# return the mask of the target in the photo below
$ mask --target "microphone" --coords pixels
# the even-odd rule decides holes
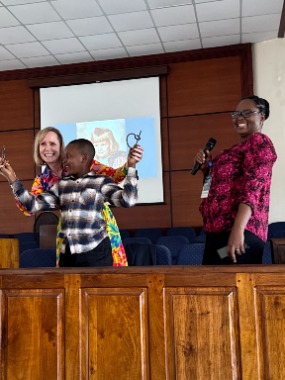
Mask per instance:
[[[208,141],[203,150],[204,152],[212,150],[216,144],[217,140],[211,137]],[[202,165],[198,163],[197,161],[191,171],[191,174],[194,175],[195,175]]]

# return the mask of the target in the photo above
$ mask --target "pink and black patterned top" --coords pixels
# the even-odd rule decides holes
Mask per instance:
[[[203,198],[200,206],[200,210],[203,218],[204,226],[206,232],[215,232],[230,231],[233,225],[239,204],[242,203],[249,205],[252,210],[252,214],[247,224],[246,229],[254,234],[264,241],[267,241],[268,221],[272,168],[277,158],[274,147],[269,137],[261,133],[255,133],[246,140],[233,146],[232,148],[224,150],[216,156],[212,162],[212,166],[208,168],[212,176],[212,181],[209,193],[207,198]]]

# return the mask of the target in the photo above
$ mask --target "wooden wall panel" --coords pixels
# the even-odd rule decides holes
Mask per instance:
[[[2,360],[4,359],[12,365],[5,366],[5,374],[2,374],[1,379],[31,379],[35,380],[52,379],[64,380],[63,366],[64,362],[63,350],[64,344],[63,324],[64,295],[62,290],[41,289],[19,290],[10,289],[3,294],[4,300],[4,319],[2,319],[2,326],[6,326],[3,345],[5,348],[2,353]],[[40,352],[41,361],[38,356]]]
[[[179,63],[170,66],[168,80],[168,116],[170,117],[218,112],[222,112],[226,110],[230,110],[241,97],[240,57],[238,56],[220,58]]]
[[[0,238],[0,268],[19,268],[19,240],[17,239],[8,238],[4,237],[6,238]]]
[[[1,138],[1,143],[5,145],[6,149],[6,157],[10,162],[18,178],[22,180],[32,179],[34,176],[33,151],[34,133],[32,129],[28,131],[23,131],[3,132],[0,134]],[[6,181],[4,177],[0,175],[0,181]]]
[[[102,288],[100,289],[85,289],[82,291],[81,308],[82,314],[81,333],[82,361],[83,365],[80,372],[84,378],[98,380],[102,378],[100,374],[104,373],[104,379],[149,379],[148,324],[147,317],[148,313],[147,308],[147,294],[146,289],[106,289]]]
[[[202,188],[202,177],[201,173],[197,173],[196,176],[192,176],[189,171],[178,171],[171,174],[171,181],[173,213],[173,224],[176,226],[192,226],[197,227],[202,225],[202,219],[201,215],[199,211],[200,200]]]
[[[35,128],[34,127],[33,89],[29,88],[25,80],[19,81],[10,80],[12,81],[0,81],[0,111],[0,130],[3,131],[12,130],[31,129]],[[14,141],[17,138],[13,138]]]
[[[169,146],[171,161],[171,170],[191,170],[194,164],[194,158],[198,150],[202,148],[203,149],[210,137],[216,138],[217,142],[212,152],[213,156],[214,156],[222,150],[231,146],[238,142],[237,136],[234,130],[231,117],[229,112],[225,113],[195,116],[191,116],[178,118],[171,118],[169,122]]]
[[[26,216],[17,208],[15,200],[9,185],[3,182],[4,183],[0,183],[0,195],[1,193],[0,202],[1,215],[0,220],[0,233],[9,234],[15,234],[21,232],[32,232],[35,219],[35,216]],[[30,189],[32,185],[32,181],[22,181],[27,189]]]
[[[165,317],[165,326],[167,326],[166,336],[167,342],[167,352],[169,367],[167,371],[169,379],[207,379],[211,380],[222,379],[241,379],[240,353],[238,325],[237,300],[237,290],[234,288],[199,288],[194,287],[192,288],[166,289],[165,294],[165,306],[166,310]],[[174,339],[175,345],[172,344]]]
[[[6,157],[10,162],[18,178],[22,180],[27,189],[30,189],[33,181],[31,180],[35,175],[35,168],[33,162],[33,154],[34,130],[16,130],[18,131],[1,132],[0,135],[2,144],[4,144],[6,148]],[[0,176],[0,188],[1,190],[0,205],[1,212],[6,216],[0,218],[0,233],[7,233],[12,234],[20,232],[29,232],[33,230],[34,217],[26,217],[20,212],[16,206],[15,201],[7,181],[3,176]]]
[[[161,122],[161,130],[162,150],[162,168],[164,172],[166,172],[170,170],[170,164],[169,145],[169,136],[168,119],[164,118]]]
[[[168,112],[167,93],[167,76],[162,76],[160,79],[160,110],[161,116],[162,118],[167,117]]]
[[[280,373],[285,373],[285,363],[284,338],[280,333],[281,331],[285,331],[285,320],[284,316],[285,304],[285,287],[283,286],[274,287],[266,286],[257,286],[255,289],[255,304],[257,315],[263,315],[265,318],[258,319],[257,330],[257,337],[258,345],[260,378],[276,380],[280,379]],[[278,362],[276,362],[276,358],[278,358]]]

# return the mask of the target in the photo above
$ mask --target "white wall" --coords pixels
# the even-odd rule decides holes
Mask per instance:
[[[280,221],[285,221],[285,39],[275,39],[254,44],[252,52],[253,56],[254,90],[256,95],[264,98],[269,101],[271,110],[270,117],[266,121],[263,128],[263,132],[271,138],[275,147],[278,157],[273,169],[273,175],[271,191],[271,198],[269,223]]]

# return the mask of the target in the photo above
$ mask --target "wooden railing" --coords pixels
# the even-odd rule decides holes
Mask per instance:
[[[222,380],[235,379],[252,380],[263,379],[278,380],[285,379],[285,268],[280,265],[260,266],[203,267],[146,267],[63,269],[0,269],[1,297],[1,379],[50,380],[60,379],[71,380],[99,379],[134,380],[144,379],[161,380]]]
[[[18,239],[10,238],[0,238],[0,268],[19,268],[19,243]]]

